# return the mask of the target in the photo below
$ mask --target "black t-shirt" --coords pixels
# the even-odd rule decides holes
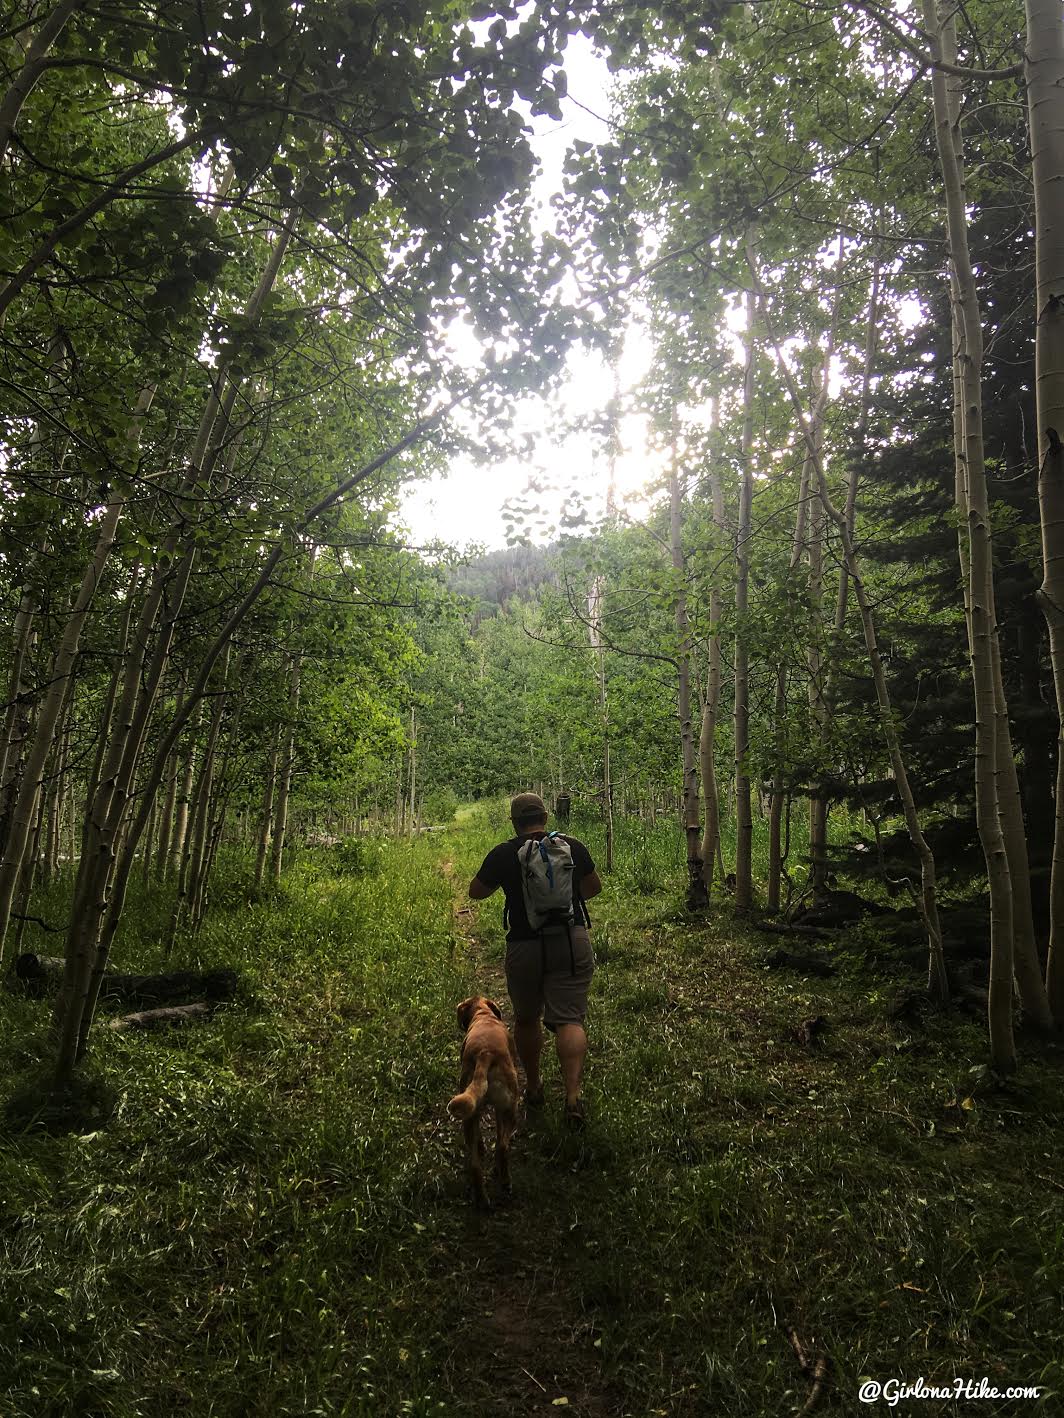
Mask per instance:
[[[484,885],[493,888],[501,886],[505,894],[508,924],[507,940],[529,939],[539,933],[531,928],[524,904],[518,855],[520,848],[532,838],[538,839],[547,834],[541,829],[511,838],[493,848],[486,856],[476,875]],[[564,834],[558,834],[570,847],[574,864],[574,899],[579,898],[579,883],[596,868],[587,847],[577,839]]]

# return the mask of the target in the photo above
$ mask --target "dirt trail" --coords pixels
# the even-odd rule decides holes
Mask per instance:
[[[488,1415],[572,1414],[576,1418],[615,1418],[623,1409],[610,1395],[600,1361],[595,1320],[574,1291],[567,1257],[573,1249],[572,1191],[590,1154],[588,1146],[560,1133],[556,1118],[539,1114],[521,1118],[513,1149],[514,1201],[487,1214],[478,1213],[466,1202],[459,1229],[461,1274],[467,1276],[469,1298],[460,1315],[455,1343],[462,1360],[454,1382],[476,1411]],[[474,916],[450,857],[441,860],[440,869],[455,889],[455,929],[475,961],[478,987],[509,1009],[504,970],[482,950]],[[560,1106],[560,1096],[552,1099],[549,1082],[546,1114]],[[545,1051],[545,1073],[552,1078],[551,1064]],[[456,1165],[461,1146],[455,1134]]]

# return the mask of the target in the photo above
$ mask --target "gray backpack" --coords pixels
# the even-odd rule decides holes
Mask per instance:
[[[519,849],[518,856],[524,905],[531,929],[538,931],[552,925],[569,927],[575,920],[573,882],[574,864],[569,842],[553,831],[538,839],[533,838]]]

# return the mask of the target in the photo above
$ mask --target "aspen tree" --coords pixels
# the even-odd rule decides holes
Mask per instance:
[[[749,765],[750,738],[749,727],[749,581],[753,486],[752,454],[757,302],[753,290],[747,292],[741,452],[741,475],[739,513],[736,538],[736,623],[734,657],[734,772],[736,828],[735,908],[740,911],[750,910],[753,903],[752,868],[752,842],[753,830]],[[754,235],[748,232],[746,242],[748,257],[753,263]]]
[[[603,812],[606,836],[605,847],[605,871],[612,871],[614,854],[613,790],[610,758],[611,736],[608,689],[606,676],[605,645],[602,628],[603,579],[597,575],[592,581],[588,596],[588,627],[590,643],[596,654],[598,695],[600,715],[603,770]]]
[[[276,780],[274,815],[272,827],[271,877],[275,884],[280,880],[287,831],[288,813],[295,760],[302,673],[302,652],[296,649],[289,657],[288,703],[282,750]],[[309,559],[308,586],[312,585],[314,577],[315,550],[311,549]],[[411,786],[409,798],[412,831],[413,803],[413,771],[411,771]],[[408,798],[405,792],[402,797],[404,814]]]
[[[173,828],[168,848],[169,855],[168,872],[179,872],[185,849],[197,762],[197,748],[194,736],[201,717],[201,711],[198,707],[191,726],[193,732],[185,753],[177,758],[175,778],[175,800]],[[181,713],[180,705],[176,712]]]
[[[1058,0],[1025,0],[1026,30],[1024,70],[1029,118],[1035,215],[1036,324],[1035,370],[1039,464],[1038,482],[1044,576],[1038,596],[1048,628],[1051,661],[1059,721],[1051,893],[1051,928],[1046,985],[1056,1025],[1064,1028],[1064,175],[1064,15]]]
[[[24,578],[25,586],[13,621],[11,666],[2,741],[0,745],[0,852],[6,844],[11,815],[23,770],[23,756],[30,746],[33,722],[31,671],[37,637],[36,621],[37,599],[31,586],[49,549],[49,537],[46,533],[37,540],[36,555],[30,558]],[[32,481],[42,472],[46,474],[58,469],[65,453],[67,438],[63,438],[54,457],[48,459],[46,455],[52,440],[44,417],[37,422],[26,454]],[[70,360],[66,341],[56,333],[51,339],[48,352],[48,387],[50,397],[58,391]],[[30,506],[34,509],[39,499],[31,495]],[[0,958],[4,946],[0,939]]]
[[[175,629],[197,553],[194,543],[178,558],[181,534],[179,526],[168,535],[137,620],[133,651],[128,659],[113,732],[103,763],[99,784],[86,814],[82,850],[66,947],[64,981],[54,1010],[58,1039],[56,1083],[67,1084],[85,1040],[83,1021],[91,1021],[109,947],[101,944],[101,930],[111,901],[109,891],[148,724],[169,658]],[[222,361],[204,408],[178,498],[190,496],[197,484],[208,481],[221,451],[219,429],[227,426],[240,384],[228,361]],[[275,283],[294,228],[296,214],[290,213],[278,235],[245,313],[246,321],[255,323]],[[148,657],[149,635],[155,630],[155,646]],[[154,796],[146,802],[150,813]]]
[[[677,699],[680,733],[682,772],[682,815],[687,848],[687,909],[698,910],[707,904],[708,896],[700,853],[699,792],[698,766],[693,732],[690,673],[690,631],[687,607],[686,568],[683,547],[683,495],[678,464],[679,456],[676,414],[673,418],[672,453],[669,474],[671,563],[675,577],[675,622],[677,637],[676,663],[678,687]]]
[[[787,668],[783,662],[777,666],[773,716],[777,764],[773,777],[769,819],[768,873],[766,899],[766,909],[771,914],[779,911],[783,863],[782,826],[786,793],[783,761],[785,752],[784,727],[786,714]],[[805,531],[810,501],[810,490],[813,473],[811,456],[807,448],[803,458],[788,571],[793,576],[799,566],[806,537]],[[814,428],[819,429],[819,414],[814,410]]]
[[[190,808],[190,822],[182,854],[170,924],[169,937],[172,944],[183,921],[190,912],[195,898],[198,879],[206,849],[211,789],[215,768],[215,758],[225,705],[229,665],[229,646],[222,657],[217,691],[211,708],[207,734]]]
[[[949,986],[942,946],[934,857],[923,833],[903,756],[878,642],[874,615],[866,593],[852,535],[843,514],[836,509],[830,495],[823,463],[805,413],[795,378],[786,361],[770,323],[763,290],[755,267],[751,262],[751,277],[761,316],[806,446],[812,458],[819,494],[825,513],[839,532],[849,576],[860,611],[865,641],[879,708],[881,726],[891,763],[895,783],[910,839],[920,864],[921,890],[914,894],[929,938],[928,990],[941,1004],[949,1001]]]
[[[155,880],[161,882],[169,876],[171,847],[176,823],[176,809],[178,789],[178,781],[181,774],[180,756],[176,754],[172,756],[169,772],[166,777],[166,789],[161,811],[157,848],[154,859],[153,875]]]
[[[823,761],[828,747],[827,720],[824,689],[825,672],[821,642],[823,596],[825,519],[820,497],[816,493],[810,503],[808,551],[808,591],[811,622],[806,654],[808,671],[807,695],[811,724]],[[826,894],[828,868],[827,847],[828,801],[823,782],[814,781],[809,793],[809,843],[810,877],[814,902],[820,902]],[[824,457],[822,417],[818,417],[813,427],[820,458]],[[828,387],[828,370],[826,364],[822,376],[822,394]]]
[[[417,764],[417,728],[414,705],[411,705],[410,714],[409,757],[409,809],[410,831],[412,835],[417,830],[416,800]]]
[[[141,781],[142,806],[129,826],[125,849],[112,878],[104,878],[111,889],[110,899],[94,901],[97,943],[94,957],[90,958],[83,996],[75,998],[74,1009],[56,1013],[62,1024],[57,1058],[56,1085],[65,1086],[74,1067],[84,1054],[107,959],[121,917],[135,848],[143,833],[170,756],[193,711],[198,712],[215,664],[230,644],[231,638],[263,593],[284,556],[288,541],[281,537],[265,559],[260,570],[216,636],[202,660],[180,710],[174,716],[157,749],[153,763]],[[475,381],[433,412],[418,420],[403,436],[349,476],[305,512],[292,530],[296,538],[304,534],[319,518],[391,460],[419,442],[479,386]],[[75,960],[84,969],[83,957],[78,953]],[[76,1034],[70,1017],[77,1013]]]
[[[0,870],[0,960],[27,844],[40,801],[46,763],[51,752],[57,724],[67,700],[82,633],[114,543],[115,536],[126,502],[126,493],[117,489],[100,522],[93,555],[84,573],[51,663],[48,679],[49,687],[39,710],[19,792],[14,802]],[[156,389],[151,385],[141,393],[131,421],[128,443],[134,448],[138,445],[142,420],[149,408]]]
[[[965,182],[957,82],[934,68],[931,77],[937,143],[944,187],[951,272],[950,290],[955,312],[953,326],[958,342],[955,358],[955,392],[959,396],[958,505],[968,527],[968,571],[967,620],[975,699],[975,780],[977,824],[987,866],[991,915],[991,951],[989,1017],[991,1053],[999,1067],[1014,1068],[1015,1056],[1012,1040],[1012,1006],[1014,974],[1026,1014],[1042,1029],[1052,1023],[1038,965],[1031,906],[1030,877],[1022,813],[1001,674],[993,576],[992,533],[985,471],[982,420],[983,336],[981,310],[968,245]],[[957,54],[953,18],[940,22],[934,0],[925,0],[925,23],[931,35],[934,56],[952,65]]]
[[[715,862],[720,850],[720,812],[716,773],[716,729],[719,711],[721,675],[721,634],[722,600],[717,572],[714,568],[710,588],[709,610],[710,622],[706,691],[699,736],[699,762],[705,806],[705,827],[700,848],[707,899],[711,895]],[[710,457],[709,472],[710,500],[713,525],[719,536],[723,536],[725,519],[723,490],[718,463],[717,435],[719,431],[719,398],[713,397],[710,411]]]
[[[858,417],[854,439],[855,451],[848,473],[844,514],[848,534],[852,540],[855,528],[857,499],[861,468],[867,454],[867,442],[871,408],[871,382],[877,353],[881,268],[878,247],[874,256],[869,298]],[[834,623],[834,642],[825,695],[828,732],[834,713],[838,674],[838,664],[846,627],[849,590],[849,573],[844,559],[839,570]]]
[[[260,824],[257,841],[254,879],[257,889],[262,887],[267,859],[269,854],[273,821],[273,805],[280,758],[283,727],[279,722],[274,729],[272,746],[269,757],[260,818]]]
[[[209,808],[210,816],[204,855],[196,880],[190,908],[191,922],[194,929],[198,929],[202,921],[208,898],[208,888],[227,819],[230,795],[234,784],[230,779],[230,764],[239,742],[243,700],[238,691],[247,655],[241,655],[233,680],[234,692],[227,697],[236,699],[227,730],[225,747],[215,778],[215,790]],[[241,822],[241,844],[246,845],[246,815]]]

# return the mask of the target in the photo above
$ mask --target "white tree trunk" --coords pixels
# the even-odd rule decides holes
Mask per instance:
[[[1047,977],[1048,993],[1056,1025],[1064,1028],[1064,17],[1059,0],[1026,0],[1025,76],[1028,106],[1035,209],[1036,331],[1036,389],[1038,440],[1040,457],[1039,496],[1044,570],[1039,599],[1046,619],[1060,728],[1058,734],[1054,840],[1051,893],[1051,928]]]
[[[749,767],[749,630],[748,626],[750,546],[752,522],[753,474],[752,459],[753,403],[756,356],[755,326],[757,310],[756,296],[751,289],[746,298],[746,341],[741,459],[741,484],[736,546],[736,619],[734,665],[734,772],[736,829],[735,908],[739,911],[748,911],[753,905],[752,867],[752,836],[753,832]],[[748,236],[747,247],[752,253],[753,239]]]
[[[27,756],[19,791],[14,803],[0,873],[0,960],[3,956],[3,948],[27,843],[42,790],[45,766],[52,749],[56,726],[66,700],[83,629],[110,553],[125,504],[125,497],[120,495],[107,505],[99,526],[94,554],[85,571],[52,661],[48,677],[49,687],[38,714],[33,740]],[[130,441],[134,447],[139,440],[140,425],[151,403],[156,388],[151,386],[143,391],[138,401],[131,426]]]
[[[959,341],[955,357],[955,390],[960,396],[959,484],[962,492],[961,510],[967,517],[969,586],[967,608],[976,718],[975,777],[977,825],[987,867],[991,913],[989,1024],[991,1054],[998,1068],[1015,1067],[1012,1021],[1013,977],[1015,972],[1027,1014],[1043,1028],[1050,1024],[1048,1004],[1039,974],[1031,910],[1029,868],[1000,665],[993,574],[992,536],[985,471],[982,423],[983,338],[978,294],[968,246],[965,182],[957,82],[935,70],[931,73],[936,135],[946,201],[947,231],[952,274],[950,289],[955,311],[954,329]],[[925,18],[936,57],[954,63],[956,55],[954,21],[940,24],[934,0],[924,0]]]
[[[709,637],[707,680],[699,740],[699,757],[705,807],[705,827],[700,850],[707,898],[711,895],[715,862],[720,850],[720,813],[716,772],[716,752],[715,739],[719,708],[721,676],[721,648],[720,627],[722,603],[717,570],[715,567],[711,582],[709,610],[711,627]],[[716,445],[719,421],[719,401],[715,396],[711,406],[710,425],[711,443],[709,480],[713,522],[718,535],[722,537],[724,529],[724,511],[723,488],[718,466],[718,451]]]
[[[687,909],[700,910],[708,901],[700,853],[699,782],[692,718],[690,663],[690,633],[687,606],[686,569],[682,540],[683,490],[680,483],[675,417],[669,479],[670,501],[670,550],[672,567],[677,579],[675,591],[675,621],[677,636],[677,678],[682,777],[682,818],[687,847]]]

